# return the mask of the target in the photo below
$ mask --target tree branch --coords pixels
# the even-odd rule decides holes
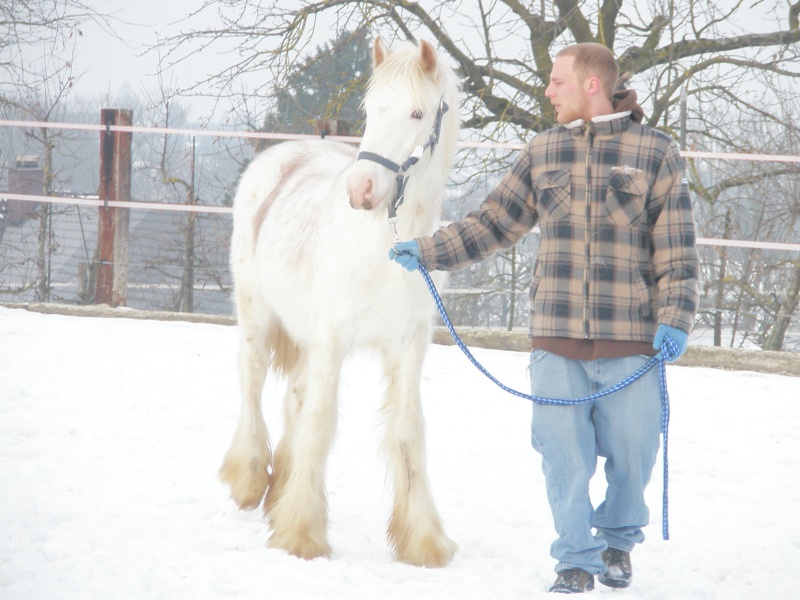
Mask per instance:
[[[586,42],[593,42],[597,41],[586,18],[581,11],[579,5],[579,0],[553,0],[559,11],[559,18],[564,21],[575,39],[577,43]]]
[[[714,39],[683,40],[672,45],[650,50],[647,46],[633,46],[627,49],[618,59],[621,72],[636,74],[657,66],[666,64],[681,59],[705,54],[727,52],[749,48],[780,46],[788,45],[800,42],[800,29],[787,31],[782,31],[764,34],[751,34],[726,38]]]

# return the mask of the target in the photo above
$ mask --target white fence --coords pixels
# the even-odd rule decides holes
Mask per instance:
[[[227,246],[231,209],[220,200],[197,204],[144,201],[140,199],[105,201],[90,196],[26,194],[0,191],[0,201],[59,208],[48,213],[48,231],[44,236],[40,230],[45,216],[14,226],[0,224],[0,302],[30,302],[36,300],[76,303],[92,302],[89,283],[96,239],[97,209],[104,206],[131,209],[131,237],[128,305],[134,308],[184,310],[181,299],[187,295],[185,271],[179,248],[189,212],[197,215],[198,244],[204,244],[203,259],[192,265],[191,293],[193,311],[231,315],[230,284],[227,262]],[[95,132],[99,135],[109,132],[122,132],[148,136],[176,136],[262,140],[306,139],[319,136],[218,130],[21,121],[0,121],[0,127]],[[794,240],[778,241],[700,237],[697,244],[703,247],[762,252],[766,255],[778,253],[800,253],[800,244]],[[716,153],[687,151],[682,153],[685,158],[709,161],[742,161],[799,164],[800,156]],[[462,142],[462,153],[477,150],[500,150],[508,152],[521,148],[522,144],[497,144],[482,142]],[[464,296],[481,296],[491,292],[497,297],[509,296],[509,289],[482,290],[460,283],[457,288],[472,288]],[[357,144],[360,138],[328,135],[331,140]],[[41,280],[45,276],[47,294],[43,299]],[[520,305],[525,303],[524,291],[518,291]]]

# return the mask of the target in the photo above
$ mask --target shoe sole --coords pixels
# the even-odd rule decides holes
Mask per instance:
[[[630,586],[631,580],[617,579],[607,578],[603,576],[598,576],[598,582],[608,587],[619,589],[626,588]]]
[[[595,586],[595,582],[593,576],[587,581],[585,589],[581,589],[576,587],[572,588],[564,587],[556,587],[555,585],[549,589],[549,593],[568,594],[575,594],[588,592],[594,590]]]
[[[568,594],[576,594],[589,592],[594,590],[594,586],[587,586],[584,590],[576,589],[578,588],[564,589],[553,589],[549,590],[549,593]]]

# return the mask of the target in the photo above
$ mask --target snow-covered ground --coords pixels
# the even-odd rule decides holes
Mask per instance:
[[[383,535],[390,501],[377,451],[380,381],[368,356],[349,360],[342,384],[339,437],[329,463],[328,479],[333,557],[306,562],[265,547],[268,532],[260,512],[239,512],[215,475],[234,428],[239,403],[235,373],[236,329],[231,327],[170,322],[67,317],[0,308],[0,596],[1,600],[122,599],[337,599],[358,600],[525,599],[545,597],[554,577],[548,549],[554,535],[537,454],[529,447],[529,404],[498,389],[473,368],[456,347],[432,346],[426,363],[423,391],[428,431],[429,468],[434,493],[448,533],[461,546],[451,565],[438,571],[395,563]],[[800,378],[669,366],[668,374],[672,403],[670,439],[670,541],[661,540],[661,459],[648,492],[653,518],[646,542],[634,552],[634,584],[623,592],[598,586],[593,596],[659,599],[796,599],[800,549]],[[526,353],[475,350],[475,355],[505,383],[526,390]],[[269,382],[265,412],[275,440],[280,433],[279,382]],[[602,492],[599,472],[593,493]]]

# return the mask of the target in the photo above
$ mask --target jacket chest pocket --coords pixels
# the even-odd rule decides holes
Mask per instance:
[[[640,175],[628,174],[621,172],[615,172],[610,176],[606,197],[606,208],[609,218],[616,224],[622,226],[631,226],[637,223],[643,216],[649,186],[646,178]]]
[[[569,215],[571,195],[570,174],[569,170],[555,170],[542,173],[537,177],[535,185],[538,193],[537,202],[537,210],[539,217],[542,222],[552,219],[562,218]]]

